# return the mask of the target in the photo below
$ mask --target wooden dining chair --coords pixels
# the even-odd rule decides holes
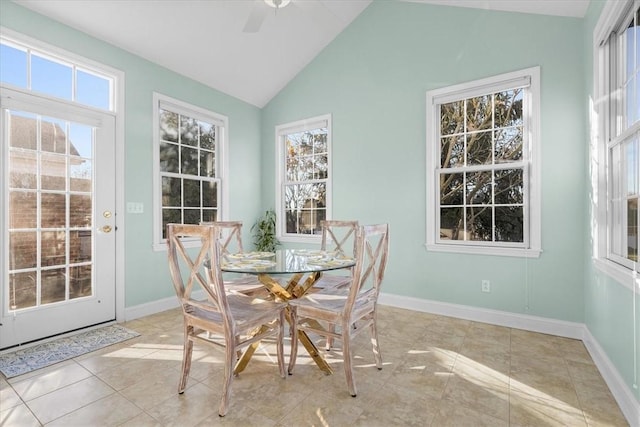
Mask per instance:
[[[378,369],[383,369],[377,333],[376,316],[377,302],[386,267],[389,249],[389,224],[379,224],[359,227],[356,236],[356,262],[351,283],[347,289],[329,289],[310,294],[298,299],[289,300],[292,330],[291,353],[288,371],[291,375],[296,364],[297,350],[297,335],[300,330],[341,340],[344,369],[349,392],[354,398],[357,394],[353,371],[353,358],[350,341],[363,330],[370,329],[375,362]],[[325,328],[320,325],[321,322],[330,324],[333,328]]]
[[[224,416],[228,409],[236,355],[238,351],[266,338],[275,336],[278,364],[281,377],[286,378],[283,351],[284,327],[286,303],[263,300],[240,294],[230,294],[226,291],[220,268],[220,261],[222,246],[219,241],[220,227],[216,225],[191,225],[169,224],[167,228],[167,235],[169,266],[172,281],[183,311],[184,327],[184,343],[181,376],[178,388],[180,394],[185,391],[190,371],[193,347],[195,340],[225,347],[225,360],[222,396],[219,408],[219,415]],[[194,257],[194,248],[185,249],[183,239],[201,242]],[[197,291],[203,291],[204,300],[198,299],[193,295]],[[219,339],[210,339],[212,335]]]
[[[336,252],[338,257],[344,257],[355,258],[356,252],[356,233],[359,225],[358,221],[330,220],[321,220],[322,237],[321,242],[321,250]],[[337,273],[323,274],[314,285],[317,288],[321,289],[338,288],[346,286],[351,282],[353,269],[350,269],[348,275]]]
[[[243,223],[240,221],[217,221],[213,222],[201,222],[201,225],[216,225],[219,232],[218,239],[221,250],[221,260],[224,260],[225,256],[231,254],[244,252],[242,240],[242,229]],[[228,292],[239,293],[255,296],[267,297],[269,294],[267,289],[263,286],[255,275],[247,275],[233,274],[233,278],[228,274],[224,276],[225,287]]]
[[[321,220],[321,250],[336,252],[337,256],[355,258],[356,254],[356,235],[359,225],[358,221],[344,220]],[[348,286],[352,281],[353,268],[350,268],[347,275],[341,272],[345,271],[324,273],[314,284],[314,289],[339,289]],[[327,352],[331,349],[333,341],[332,337],[327,337],[325,348]],[[328,328],[333,331],[334,325],[329,324]]]

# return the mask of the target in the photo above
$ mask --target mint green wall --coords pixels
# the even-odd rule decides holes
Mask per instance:
[[[632,292],[632,285],[624,286],[599,271],[592,262],[592,243],[590,239],[585,247],[585,322],[589,330],[607,354],[636,398],[640,403],[640,389],[633,387],[634,383],[639,386],[634,367],[634,343],[635,347],[635,366],[640,367],[640,325],[636,325],[635,331],[636,336],[634,341],[634,322],[640,321],[640,294]],[[588,107],[594,95],[593,86],[593,32],[605,4],[604,0],[591,0],[590,7],[584,21],[584,66],[586,71],[585,104],[585,115],[589,114]],[[590,201],[593,194],[590,187],[588,193],[589,197],[585,204],[585,212],[589,212],[592,217]],[[591,220],[585,224],[585,234],[591,236]],[[586,171],[584,181],[589,182],[589,171]]]
[[[274,125],[327,113],[333,114],[333,217],[344,219],[358,219],[363,223],[390,222],[391,249],[384,289],[387,293],[579,322],[584,321],[585,187],[585,136],[582,19],[506,13],[392,1],[375,1],[275,98],[263,109],[262,138],[264,159],[274,159]],[[427,90],[517,70],[537,65],[541,66],[542,132],[542,240],[544,253],[537,259],[436,253],[425,251],[425,94]],[[263,164],[263,205],[274,205],[274,165],[268,161]],[[481,293],[481,279],[491,279],[492,293]]]
[[[633,296],[630,290],[597,272],[591,262],[589,208],[587,95],[592,95],[592,32],[604,2],[593,0],[585,20],[505,13],[377,0],[278,95],[263,111],[9,2],[1,1],[0,25],[126,72],[125,200],[145,203],[144,215],[125,214],[126,302],[127,308],[173,295],[166,268],[166,253],[151,250],[152,156],[151,92],[156,91],[230,117],[230,218],[243,220],[248,227],[263,209],[274,205],[274,125],[327,113],[333,114],[334,218],[391,223],[391,256],[384,290],[388,293],[585,323],[633,391]],[[539,259],[453,255],[425,251],[425,94],[427,90],[537,65],[541,67],[542,95],[542,203],[543,253]],[[491,279],[492,294],[480,293],[480,279]],[[636,311],[640,311],[640,298],[636,295]]]
[[[261,161],[260,152],[260,112],[258,108],[221,93],[115,47],[35,13],[8,1],[2,0],[0,4],[0,25],[71,52],[124,71],[126,88],[125,101],[125,162],[123,169],[125,176],[125,200],[144,203],[144,214],[118,213],[125,216],[125,257],[126,306],[130,307],[175,295],[168,273],[166,251],[156,252],[152,251],[152,181],[153,177],[152,146],[152,92],[155,91],[227,116],[229,120],[229,166],[230,218],[244,221],[247,240],[250,226],[261,211],[261,203],[258,185]]]

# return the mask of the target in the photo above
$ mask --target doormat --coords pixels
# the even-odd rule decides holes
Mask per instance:
[[[52,365],[59,362],[70,359],[139,336],[139,333],[118,325],[112,325],[92,330],[75,335],[61,338],[24,349],[20,349],[15,351],[0,355],[0,370],[7,379]]]

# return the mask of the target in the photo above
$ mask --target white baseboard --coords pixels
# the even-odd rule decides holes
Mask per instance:
[[[379,304],[417,311],[453,317],[485,323],[582,340],[606,382],[623,413],[632,427],[640,427],[640,404],[604,351],[585,325],[581,323],[563,321],[536,316],[518,314],[488,309],[473,307],[403,296],[381,293],[379,299]],[[175,308],[180,306],[176,297],[171,297],[131,307],[125,309],[125,317],[127,321]]]
[[[631,427],[640,427],[640,404],[629,387],[624,381],[615,367],[597,341],[592,335],[585,324],[558,320],[529,315],[525,315],[434,301],[381,293],[379,299],[379,304],[418,311],[509,327],[582,340],[626,418],[629,422]]]
[[[467,306],[408,297],[381,293],[379,299],[380,304],[458,318],[536,332],[576,339],[582,339],[585,328],[584,324],[580,323],[563,321],[541,317]]]
[[[178,298],[175,296],[170,297],[135,306],[126,308],[125,311],[125,321],[129,321],[178,307],[180,306]],[[204,291],[200,290],[201,291],[194,291],[192,295],[197,299],[205,299]]]
[[[585,345],[622,411],[632,427],[640,427],[640,404],[633,395],[632,390],[628,387],[607,355],[590,331],[585,326],[585,333],[583,340]]]

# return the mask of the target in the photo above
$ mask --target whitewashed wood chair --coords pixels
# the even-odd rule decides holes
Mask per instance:
[[[217,221],[213,222],[201,222],[202,225],[216,225],[219,231],[218,240],[220,244],[221,252],[221,261],[226,256],[230,254],[245,252],[242,241],[242,229],[243,223],[240,221]],[[269,293],[255,275],[240,275],[236,273],[234,274],[224,274],[225,287],[228,292],[245,294],[255,296],[267,297]]]
[[[351,349],[352,338],[366,329],[370,330],[374,356],[377,368],[382,370],[382,362],[377,334],[376,317],[377,302],[386,267],[389,249],[389,224],[378,224],[359,227],[356,237],[356,263],[351,284],[347,289],[329,289],[310,294],[298,299],[293,299],[289,301],[292,330],[291,347],[291,354],[288,370],[291,375],[295,366],[297,351],[297,333],[301,330],[341,340],[345,375],[350,395],[355,397],[357,393],[353,372],[353,357]],[[332,328],[322,328],[320,322],[332,324]]]
[[[321,242],[321,250],[336,252],[338,257],[346,257],[355,258],[356,254],[356,233],[359,225],[358,221],[328,220],[321,220],[322,237]],[[349,269],[349,274],[332,273],[325,273],[314,283],[314,287],[322,289],[337,288],[348,286],[351,281],[353,269]]]
[[[286,378],[283,351],[284,327],[286,303],[262,300],[241,294],[230,294],[226,292],[220,268],[221,245],[217,238],[221,229],[215,225],[190,225],[168,224],[167,229],[168,255],[171,278],[182,307],[184,322],[184,345],[181,376],[178,388],[178,393],[183,393],[187,385],[190,369],[194,341],[199,341],[225,347],[225,363],[221,402],[219,408],[219,415],[224,416],[228,409],[237,351],[268,337],[276,337],[277,358],[281,377]],[[201,243],[198,249],[193,248],[185,249],[183,239],[195,239]],[[199,289],[207,299],[203,300],[195,299],[193,293]],[[210,334],[219,340],[210,339]]]
[[[322,233],[321,244],[321,250],[337,252],[337,256],[356,258],[356,235],[359,225],[358,221],[342,220],[322,220],[320,224]],[[345,270],[339,270],[339,272],[330,272],[324,273],[314,284],[314,289],[339,289],[348,286],[352,281],[353,268],[350,268],[347,274],[341,273]],[[333,341],[332,337],[327,337],[325,349],[328,351],[331,349]],[[328,328],[333,331],[334,325],[329,324]]]

